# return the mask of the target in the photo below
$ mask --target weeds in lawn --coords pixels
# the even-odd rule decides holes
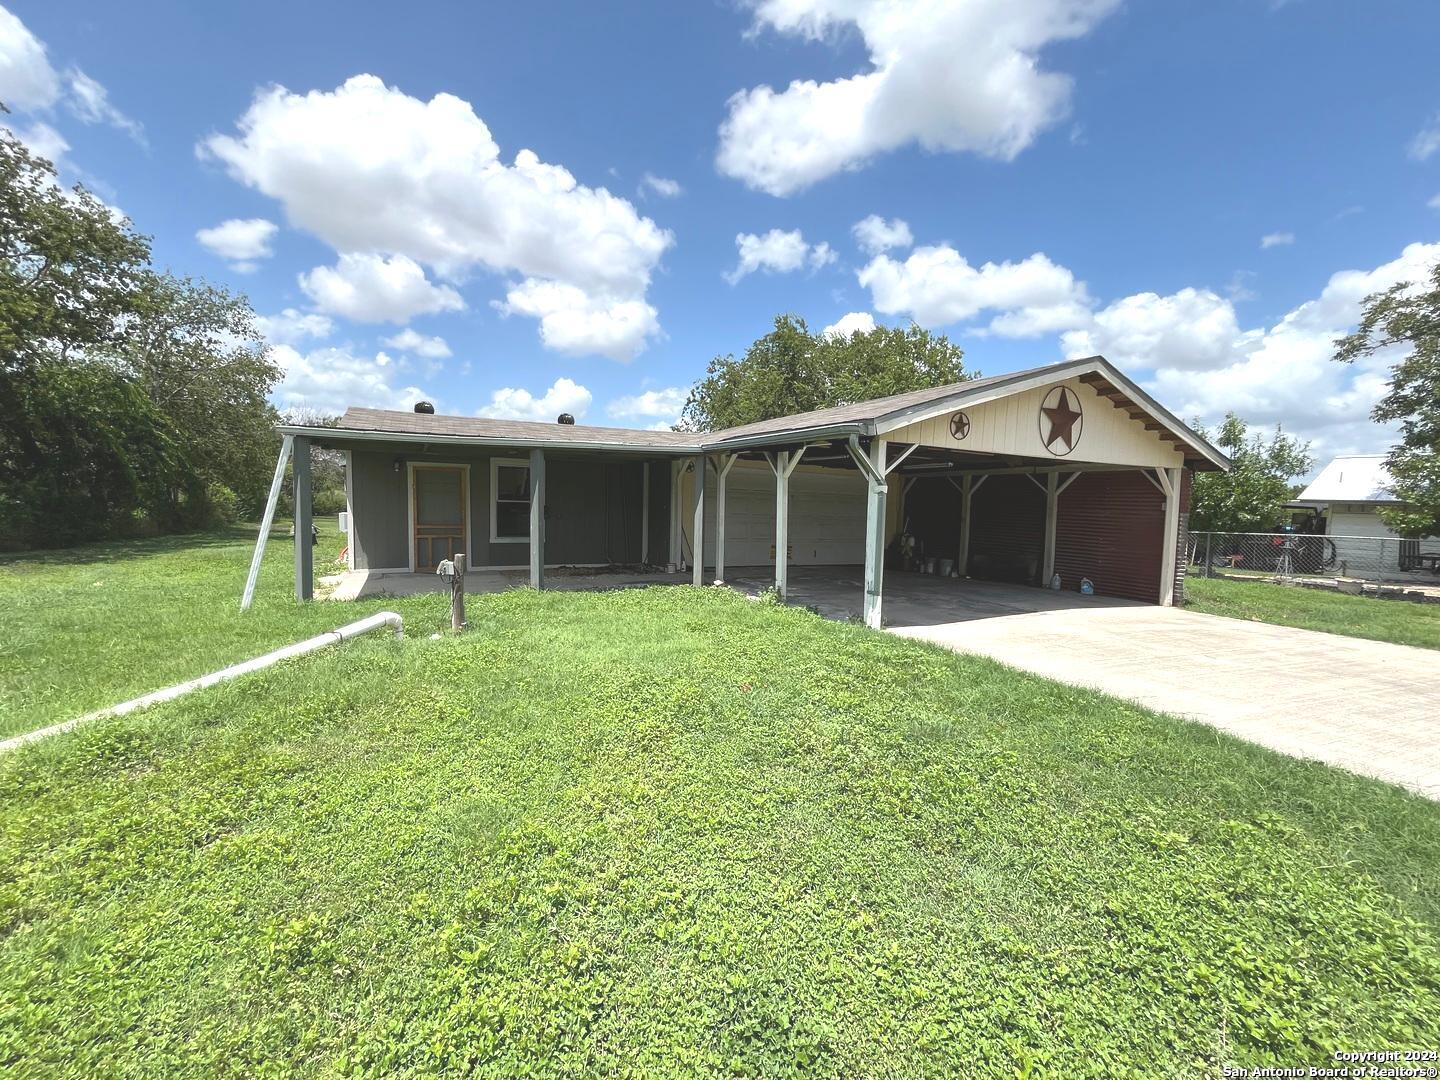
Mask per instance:
[[[0,769],[0,1067],[20,1074],[142,1072],[855,1075],[1212,1076],[1221,1064],[1324,1063],[1333,1049],[1440,1043],[1439,806],[1375,782],[1280,756],[1095,694],[721,591],[670,588],[592,594],[516,592],[473,598],[467,635],[361,642],[11,756]]]

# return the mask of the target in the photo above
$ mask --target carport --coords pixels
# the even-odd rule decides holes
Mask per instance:
[[[1096,595],[1167,605],[1174,603],[1183,585],[1183,546],[1193,472],[1228,468],[1229,460],[1102,358],[1095,357],[728,429],[706,438],[701,456],[678,468],[687,482],[674,512],[688,506],[694,528],[680,534],[723,581],[730,559],[728,533],[739,525],[752,552],[758,514],[753,504],[737,516],[727,496],[740,467],[762,462],[774,491],[774,519],[768,533],[776,589],[788,595],[797,515],[792,503],[798,468],[849,480],[830,484],[821,505],[834,530],[817,529],[815,512],[799,515],[799,527],[809,530],[796,565],[860,566],[862,617],[869,626],[883,625],[886,569],[921,568],[933,571],[922,579],[958,608],[977,593],[947,587],[947,576],[1029,587],[1046,586],[1058,575],[1062,591],[1074,592],[1086,581]],[[761,489],[752,470],[745,489]]]
[[[350,569],[379,573],[429,573],[448,552],[466,552],[474,570],[528,570],[528,584],[544,588],[547,568],[662,567],[700,584],[725,580],[728,567],[761,565],[782,597],[789,592],[791,567],[849,567],[859,582],[857,604],[868,626],[882,626],[886,572],[929,570],[921,579],[943,597],[952,577],[1037,588],[1058,577],[1063,592],[1087,585],[1094,594],[1169,606],[1182,588],[1184,535],[1192,472],[1229,467],[1225,457],[1099,356],[707,432],[651,432],[577,425],[567,416],[554,425],[437,415],[423,402],[414,413],[351,408],[335,427],[281,426],[285,441],[260,542],[268,532],[288,456],[294,451],[296,535],[309,535],[309,464],[312,445],[346,454]],[[309,600],[313,577],[308,545],[296,544],[296,594]],[[248,604],[259,562],[258,546],[244,602]]]

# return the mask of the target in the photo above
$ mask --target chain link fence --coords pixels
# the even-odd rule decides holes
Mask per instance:
[[[1410,540],[1389,537],[1259,533],[1191,532],[1188,539],[1190,572],[1206,576],[1253,576],[1288,579],[1297,578],[1440,585],[1440,539]]]

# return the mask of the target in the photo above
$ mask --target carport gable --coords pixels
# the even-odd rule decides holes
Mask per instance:
[[[873,433],[892,442],[930,447],[1028,464],[1051,462],[1060,467],[1078,467],[1086,463],[1111,467],[1228,469],[1228,459],[1191,429],[1182,424],[1099,357],[1038,369],[952,388],[954,392],[926,403],[911,405],[876,416]]]

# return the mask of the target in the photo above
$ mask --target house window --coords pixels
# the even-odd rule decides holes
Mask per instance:
[[[530,482],[528,461],[513,459],[491,459],[491,542],[528,542],[530,534]]]

